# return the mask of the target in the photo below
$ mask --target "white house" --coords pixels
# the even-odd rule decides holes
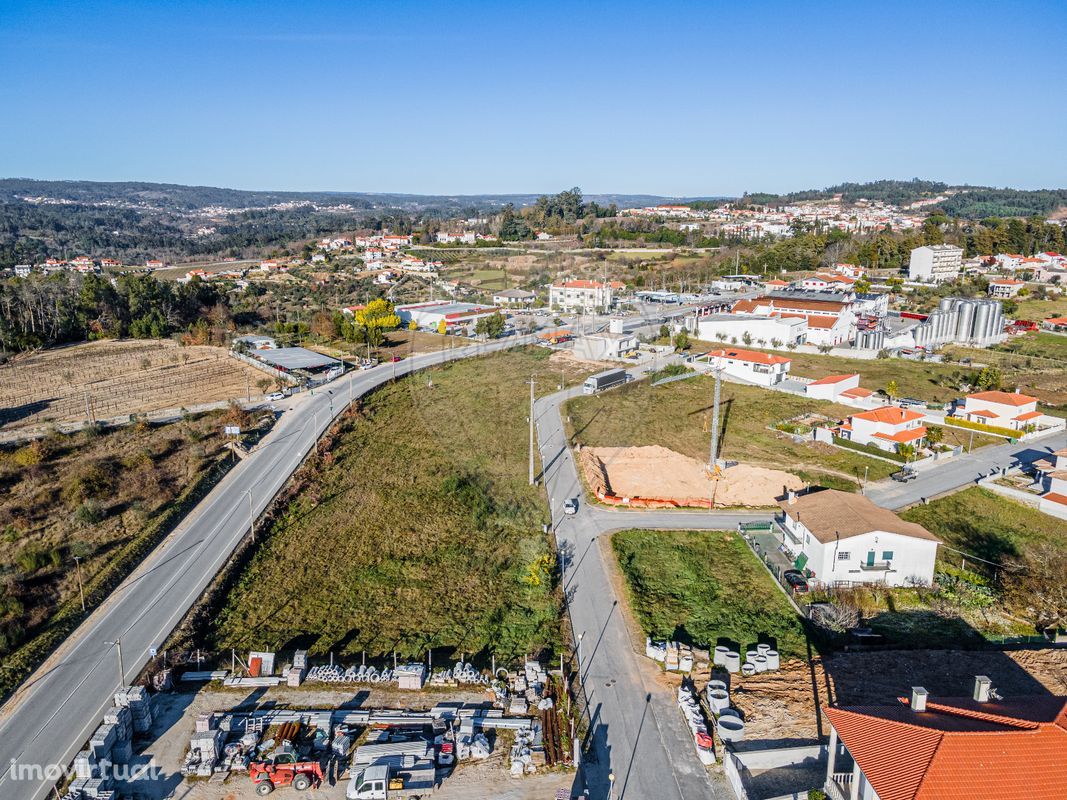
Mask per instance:
[[[1002,299],[1013,298],[1025,285],[1024,281],[1012,278],[991,278],[988,282],[987,294],[991,297]]]
[[[763,386],[772,386],[783,381],[788,375],[792,360],[782,356],[760,352],[734,348],[725,348],[711,351],[694,359],[699,363],[707,363],[714,369],[721,369],[726,375]]]
[[[909,271],[910,280],[934,283],[954,280],[959,276],[962,266],[962,259],[963,249],[954,245],[941,244],[923,246],[913,249],[910,254]]]
[[[628,333],[621,331],[604,331],[579,337],[574,342],[572,353],[577,358],[589,360],[619,360],[637,351],[640,343],[636,334]]]
[[[593,280],[571,280],[550,286],[549,303],[552,308],[567,311],[580,311],[586,313],[592,313],[602,309],[610,309],[614,303],[613,285]]]
[[[883,583],[890,586],[927,585],[932,583],[939,539],[920,525],[905,521],[892,512],[876,505],[863,495],[829,489],[799,494],[790,492],[779,504],[783,512],[778,522],[784,532],[783,545],[793,558],[796,568],[806,570],[820,583],[832,585],[837,582],[856,583]]]
[[[984,391],[965,396],[962,409],[958,408],[955,415],[969,421],[1014,430],[1022,430],[1029,425],[1037,425],[1044,415],[1037,410],[1037,398],[1018,393],[999,391]]]
[[[519,289],[507,289],[496,292],[491,299],[494,305],[502,307],[528,307],[533,304],[536,298],[536,294],[530,291]]]
[[[851,374],[831,375],[807,384],[805,388],[806,395],[814,399],[828,400],[836,402],[842,400],[861,400],[871,396],[873,392],[859,386],[860,374]]]
[[[800,286],[803,290],[812,291],[834,291],[843,292],[852,291],[857,279],[844,275],[818,273],[802,280]]]
[[[846,423],[840,426],[839,431],[841,437],[861,445],[872,445],[888,452],[898,452],[901,444],[910,444],[917,450],[922,446],[928,429],[922,424],[924,414],[896,406],[884,406],[875,409],[851,415]]]
[[[806,321],[800,318],[775,317],[764,315],[722,314],[709,314],[691,318],[693,331],[697,338],[704,341],[743,342],[746,333],[753,342],[759,342],[776,347],[786,346],[790,343],[799,344],[805,340],[807,330]]]
[[[900,697],[895,705],[874,705],[822,707],[830,727],[824,796],[834,800],[1062,800],[1067,778],[1067,697],[1043,694],[999,696],[989,677],[981,675],[975,677],[971,697],[930,697],[925,687],[913,686],[910,697]]]
[[[475,244],[477,237],[475,232],[469,231],[461,233],[450,233],[441,231],[436,234],[436,241],[442,243],[452,243],[459,242],[465,244]]]

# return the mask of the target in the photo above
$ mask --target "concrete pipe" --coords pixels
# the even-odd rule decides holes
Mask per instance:
[[[780,668],[780,656],[777,650],[770,650],[766,653],[767,669],[770,670],[776,670]]]
[[[765,655],[759,654],[754,658],[754,665],[757,673],[767,672],[767,659]]]
[[[754,663],[750,662],[746,662],[741,668],[742,675],[747,676],[753,676],[756,672],[756,668]]]
[[[745,661],[747,663],[754,663],[756,657],[759,653],[755,650],[746,650]]]
[[[727,692],[721,689],[715,689],[708,692],[707,695],[709,706],[713,714],[717,716],[722,712],[722,710],[729,707],[729,696]]]
[[[735,651],[729,651],[726,655],[723,665],[729,673],[736,673],[740,671],[741,667],[740,654]]]
[[[727,655],[730,651],[728,647],[719,645],[714,648],[713,657],[713,664],[716,666],[723,666]]]
[[[764,655],[771,649],[771,645],[764,643],[759,643],[756,648],[758,653]]]
[[[728,686],[726,682],[718,679],[713,679],[708,682],[706,689],[706,691],[719,690],[728,691]]]
[[[720,739],[725,742],[735,742],[742,741],[744,737],[744,721],[738,717],[730,716],[724,716],[719,718],[717,727],[717,731]]]

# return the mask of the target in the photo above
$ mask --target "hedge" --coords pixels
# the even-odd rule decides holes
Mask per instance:
[[[0,699],[6,700],[33,671],[111,594],[177,525],[185,516],[218,482],[232,467],[232,459],[223,457],[204,472],[202,476],[185,490],[165,511],[146,526],[141,533],[119,550],[111,560],[85,582],[84,591],[87,610],[83,613],[79,597],[75,596],[64,602],[46,624],[44,630],[5,658],[0,673]]]
[[[882,450],[872,445],[860,444],[834,435],[833,441],[836,445],[870,455],[887,459],[903,464],[907,463],[903,457],[896,453]]]
[[[945,416],[945,423],[954,427],[964,428],[1014,439],[1020,438],[1025,433],[1021,431],[979,423],[956,417],[950,416]]]

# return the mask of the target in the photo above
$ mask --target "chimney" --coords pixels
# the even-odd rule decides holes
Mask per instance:
[[[787,490],[787,505],[794,505],[796,502],[796,492],[793,490]]]
[[[910,705],[913,712],[920,713],[925,712],[927,703],[928,692],[924,687],[912,687],[911,700]]]
[[[988,703],[991,699],[992,687],[990,678],[983,675],[975,676],[975,681],[973,695],[973,701],[980,703]]]

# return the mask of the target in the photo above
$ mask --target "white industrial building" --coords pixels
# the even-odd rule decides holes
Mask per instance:
[[[792,343],[799,344],[804,342],[807,329],[806,319],[798,317],[777,317],[765,315],[725,314],[709,314],[688,318],[687,327],[698,339],[705,341],[742,342],[746,333],[755,342],[770,344],[777,341],[779,347]]]
[[[962,266],[963,249],[954,245],[941,244],[922,246],[911,250],[909,266],[909,279],[929,283],[938,283],[954,280],[959,276]]]
[[[418,327],[433,330],[438,330],[442,321],[446,324],[446,329],[451,332],[456,329],[466,329],[472,326],[478,319],[499,313],[499,309],[493,306],[449,301],[433,301],[397,306],[395,310],[404,325],[414,321]]]
[[[795,567],[808,571],[813,579],[825,585],[864,583],[880,583],[892,586],[928,585],[932,583],[939,539],[920,525],[905,521],[889,510],[881,508],[862,495],[829,489],[798,495],[791,492],[779,504],[783,512],[778,522],[784,533],[783,545],[793,558]]]
[[[523,308],[528,307],[533,304],[536,299],[536,295],[534,292],[520,289],[504,289],[493,294],[492,299],[493,304],[497,306],[509,308],[518,307]]]

